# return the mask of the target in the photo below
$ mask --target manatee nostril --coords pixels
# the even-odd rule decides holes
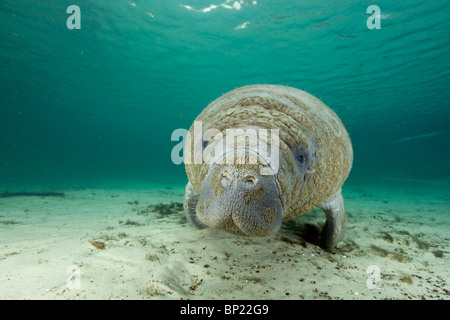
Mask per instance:
[[[227,188],[230,186],[232,177],[230,172],[228,171],[223,171],[221,175],[221,183],[222,187]]]
[[[257,182],[257,178],[253,176],[247,176],[242,180],[244,180],[244,184],[250,187],[251,187],[255,186]]]
[[[230,186],[230,182],[226,177],[222,177],[221,182],[222,187],[227,188]]]

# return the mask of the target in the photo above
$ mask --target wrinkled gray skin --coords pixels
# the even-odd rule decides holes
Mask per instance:
[[[200,230],[208,227],[225,230],[232,233],[250,236],[263,236],[276,233],[281,227],[283,211],[274,176],[260,176],[256,170],[237,170],[231,166],[225,169],[225,174],[232,172],[230,179],[223,176],[217,178],[221,180],[225,190],[221,196],[214,195],[212,184],[212,169],[208,174],[203,182],[201,195],[196,194],[190,182],[186,186],[185,200],[184,207],[188,220]],[[334,196],[319,206],[325,213],[327,219],[321,235],[323,248],[331,252],[342,239],[346,230],[346,217],[343,199],[340,189]],[[241,195],[246,192],[257,190],[259,185],[263,185],[265,191],[262,195],[260,200],[249,205],[243,200]],[[208,208],[200,211],[198,207],[199,200],[209,204]],[[265,213],[268,208],[274,208],[269,212]]]
[[[244,168],[238,169],[233,166],[227,166],[218,171],[211,169],[203,181],[202,190],[199,200],[206,205],[207,203],[207,208],[201,211],[197,209],[197,218],[204,224],[213,228],[226,230],[229,232],[251,236],[262,236],[274,233],[278,231],[281,225],[282,217],[282,207],[274,176],[260,176],[256,170]],[[225,189],[220,196],[214,194],[213,181],[214,177],[214,173],[218,173],[216,179],[220,179],[221,186]],[[256,201],[250,201],[249,197],[260,189],[260,186],[264,186],[264,192],[262,192]],[[243,197],[244,193],[248,195],[248,198]]]
[[[286,204],[283,200],[278,174],[261,176],[257,165],[240,166],[220,164],[214,164],[209,167],[206,175],[201,183],[201,192],[197,193],[190,181],[186,187],[184,207],[188,220],[199,229],[209,227],[222,230],[236,234],[250,236],[263,236],[276,233],[280,228],[286,212]],[[342,177],[342,182],[336,182],[336,188],[333,194],[320,203],[315,204],[325,212],[327,220],[321,235],[324,248],[329,251],[333,250],[338,242],[342,240],[346,227],[346,218],[343,200],[340,186],[347,177]],[[293,153],[280,153],[280,163],[292,162]],[[307,180],[305,170],[300,166],[298,172],[304,175],[300,177],[293,176],[293,179]],[[311,152],[306,155],[310,164],[318,161]],[[316,170],[312,170],[308,173],[313,175]],[[293,183],[292,182],[286,181],[282,183]]]

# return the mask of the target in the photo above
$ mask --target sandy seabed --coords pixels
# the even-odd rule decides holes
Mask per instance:
[[[180,207],[184,197],[184,188],[163,186],[137,189],[84,189],[64,190],[65,197],[13,197],[0,199],[0,299],[278,299],[450,299],[449,284],[450,197],[447,189],[435,185],[428,189],[419,189],[352,186],[343,188],[348,218],[348,229],[345,237],[334,253],[328,253],[317,245],[321,227],[325,221],[324,213],[318,209],[285,223],[277,235],[261,238],[241,237],[209,229],[197,230],[187,222]],[[101,250],[88,241],[96,241],[105,244]]]

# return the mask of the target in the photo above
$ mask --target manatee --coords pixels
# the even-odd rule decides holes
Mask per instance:
[[[316,206],[325,211],[326,221],[321,234],[323,248],[331,252],[343,238],[346,228],[346,216],[341,188],[350,172],[353,160],[353,150],[349,134],[338,116],[320,100],[305,91],[281,85],[250,85],[232,90],[213,101],[198,115],[187,135],[184,152],[186,173],[189,181],[186,186],[184,209],[188,220],[199,229],[209,227],[244,236],[267,236],[277,232],[283,222],[308,212]]]

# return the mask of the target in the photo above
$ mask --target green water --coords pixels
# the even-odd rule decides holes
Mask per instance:
[[[344,122],[351,136],[354,149],[354,166],[347,184],[404,182],[413,186],[416,181],[438,182],[440,187],[449,185],[450,169],[450,7],[447,1],[292,1],[275,0],[241,1],[240,10],[227,8],[235,2],[185,0],[33,1],[2,0],[0,6],[0,189],[5,190],[83,186],[152,183],[184,185],[187,181],[183,165],[173,165],[170,154],[176,143],[171,141],[171,133],[178,128],[188,128],[202,109],[221,94],[243,85],[263,83],[289,85],[313,94],[330,106]],[[81,8],[81,29],[68,30],[66,22],[70,15],[65,10],[73,3]],[[381,29],[368,29],[366,22],[371,15],[365,12],[372,3],[381,8]]]

